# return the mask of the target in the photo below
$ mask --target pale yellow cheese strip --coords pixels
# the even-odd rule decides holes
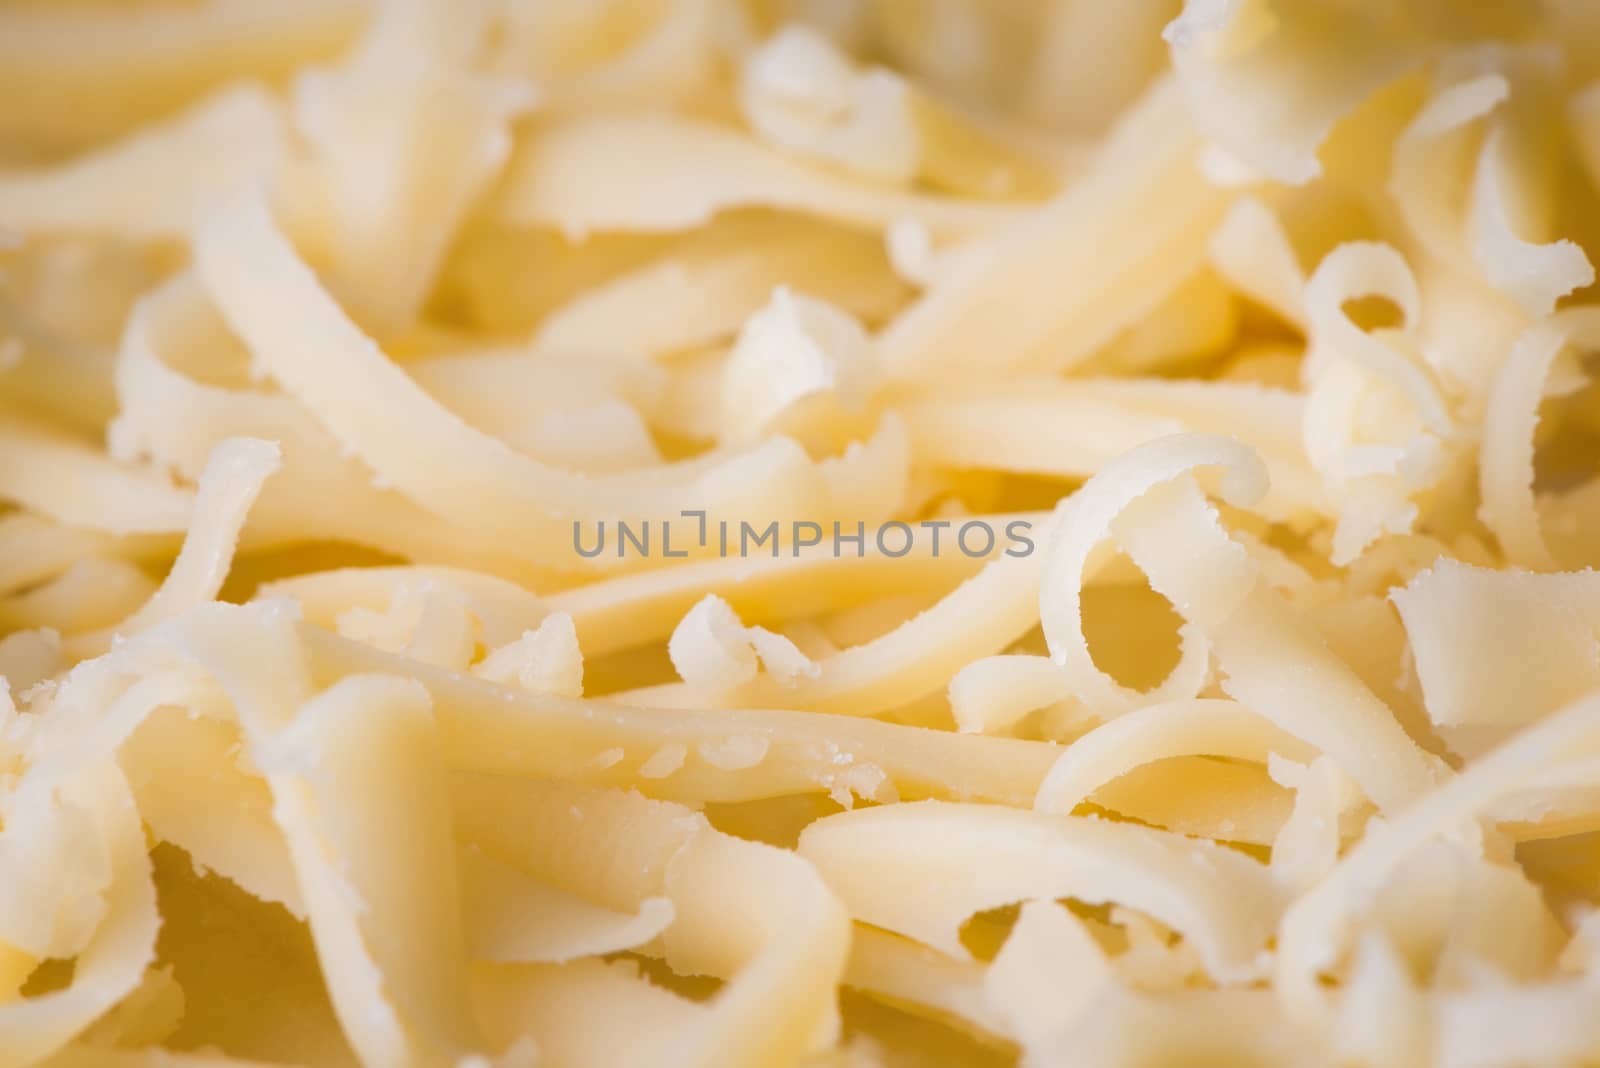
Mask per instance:
[[[1084,359],[1151,308],[1203,263],[1209,233],[1220,220],[1229,197],[1206,183],[1193,166],[1197,139],[1176,86],[1167,81],[1156,86],[1121,122],[1086,173],[1048,204],[970,249],[878,338],[878,350],[886,374],[898,382],[959,378],[981,365],[984,375],[1019,369],[1063,370]]]
[[[138,534],[166,534],[186,530],[193,496],[153,470],[116,465],[83,441],[28,418],[0,413],[0,497],[62,524],[115,535]]]
[[[86,232],[121,235],[129,238],[183,240],[211,200],[241,182],[273,176],[286,150],[284,121],[275,101],[260,87],[247,85],[223,90],[174,120],[82,158],[46,170],[0,175],[0,227],[17,233]]]
[[[708,222],[717,212],[744,206],[767,206],[803,212],[879,229],[898,218],[919,219],[937,233],[967,236],[1019,216],[1013,208],[924,195],[892,192],[870,183],[848,180],[827,169],[793,160],[730,128],[668,114],[596,115],[557,121],[535,132],[506,180],[501,209],[506,218],[519,223],[557,226],[576,236],[604,230],[654,231],[688,229]]]
[[[689,523],[679,513],[697,507],[733,519],[778,514],[803,516],[818,508],[827,495],[820,476],[794,442],[777,437],[708,471],[660,469],[644,480],[622,476],[592,479],[547,467],[470,427],[432,400],[345,315],[277,228],[261,195],[236,199],[201,229],[195,246],[199,277],[232,328],[242,336],[261,365],[380,476],[433,510],[496,535],[503,551],[570,571],[617,562],[604,555],[590,562],[572,550],[572,522],[646,518],[675,525],[681,546],[690,544]]]
[[[1264,866],[1232,850],[1155,829],[1097,819],[1024,812],[997,806],[924,802],[857,810],[821,819],[802,832],[799,853],[813,862],[856,919],[907,935],[963,960],[970,955],[959,939],[960,924],[976,912],[1021,900],[1070,897],[1092,903],[1114,902],[1143,909],[1184,934],[1195,944],[1211,974],[1220,981],[1240,981],[1261,974],[1269,958],[1264,951],[1282,905],[1279,890]]]
[[[427,692],[414,683],[387,676],[354,676],[310,700],[279,731],[247,714],[243,718],[257,764],[263,766],[273,793],[274,817],[285,835],[329,991],[344,1032],[366,1065],[426,1065],[484,1050],[468,1001],[466,959],[445,784]]]
[[[116,767],[104,762],[80,772],[71,791],[89,807],[110,866],[105,912],[93,936],[77,958],[71,982],[62,989],[20,1000],[0,1002],[0,1067],[24,1068],[60,1048],[136,987],[153,957],[160,920],[146,847],[126,782]],[[14,871],[5,877],[16,880],[21,874]]]
[[[0,131],[53,152],[77,148],[171,112],[217,84],[240,77],[278,77],[306,61],[330,55],[350,40],[362,21],[362,5],[351,0],[294,0],[267,8],[244,0],[204,0],[198,4],[159,9],[17,6],[0,12]],[[39,100],[51,100],[51,107],[38,107]]]
[[[389,672],[419,679],[434,696],[445,760],[453,768],[539,777],[597,785],[640,784],[657,797],[714,800],[741,800],[829,790],[856,765],[880,771],[903,797],[940,796],[1028,804],[1060,749],[1049,743],[967,736],[848,717],[784,711],[663,710],[631,707],[608,701],[561,698],[507,688],[406,661],[302,624],[299,634],[314,673],[330,681],[350,673]],[[732,739],[749,736],[768,743],[760,761],[745,767],[721,767],[699,755],[702,744],[718,751]],[[640,766],[668,745],[684,748],[686,762],[669,776],[654,780],[637,778]]]

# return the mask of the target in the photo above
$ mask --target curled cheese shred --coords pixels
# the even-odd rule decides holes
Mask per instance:
[[[1208,640],[1223,676],[1223,691],[1297,736],[1333,755],[1380,808],[1389,809],[1427,791],[1439,773],[1438,761],[1419,748],[1400,727],[1390,710],[1291,608],[1283,596],[1263,582],[1252,559],[1218,527],[1214,513],[1190,479],[1171,481],[1140,498],[1153,482],[1173,478],[1204,462],[1229,464],[1233,494],[1259,488],[1259,460],[1228,439],[1174,437],[1131,452],[1099,474],[1081,498],[1086,517],[1091,506],[1101,513],[1084,530],[1097,530],[1133,502],[1132,515],[1124,514],[1117,528],[1124,545],[1152,582]],[[1068,664],[1089,660],[1072,596],[1061,595],[1068,609],[1041,604],[1042,617],[1061,629]],[[1064,590],[1072,588],[1067,562],[1082,558],[1076,542],[1067,541],[1074,554],[1060,556]],[[1208,563],[1203,569],[1189,566],[1197,555]],[[1320,716],[1307,702],[1326,702]],[[1077,670],[1099,672],[1091,663]],[[1328,716],[1342,721],[1333,728]]]
[[[1308,751],[1304,745],[1236,702],[1206,699],[1148,705],[1092,730],[1074,742],[1062,756],[1041,785],[1034,807],[1040,811],[1069,813],[1106,782],[1141,765],[1179,755],[1208,755],[1265,762],[1274,754],[1290,757]]]
[[[572,619],[565,612],[554,612],[544,618],[536,629],[525,631],[521,637],[490,651],[474,669],[474,675],[503,685],[514,680],[526,689],[569,697],[581,696],[583,686],[583,658]]]
[[[967,732],[998,733],[1012,726],[1029,712],[1064,700],[1072,695],[1066,675],[1049,658],[1024,654],[1001,654],[975,660],[963,667],[950,681],[949,696],[952,713],[959,729]]]
[[[213,448],[227,438],[244,435],[275,441],[283,455],[284,467],[266,488],[257,511],[266,530],[285,521],[297,535],[310,529],[318,535],[408,557],[448,563],[500,559],[499,569],[518,574],[519,566],[483,535],[446,523],[376,483],[371,469],[344,454],[335,438],[306,411],[280,395],[215,385],[183,373],[168,360],[194,361],[199,353],[222,364],[233,343],[191,276],[181,275],[143,300],[132,311],[116,362],[116,389],[123,409],[107,430],[111,454],[125,463],[146,456],[186,477],[197,478]],[[360,504],[346,511],[338,504]]]
[[[276,734],[257,734],[261,728],[245,720],[274,795],[274,817],[285,835],[335,1007],[354,1046],[371,1062],[406,1063],[460,1055],[483,1047],[466,1000],[466,964],[454,867],[430,868],[413,862],[395,871],[396,856],[422,856],[451,846],[443,777],[418,775],[434,732],[426,692],[404,681],[373,676],[349,678],[307,702]],[[411,841],[412,848],[396,850],[395,840]],[[378,751],[392,758],[381,762],[371,759]]]
[[[1469,195],[1470,173],[1465,161],[1472,150],[1481,120],[1506,100],[1511,90],[1505,76],[1488,74],[1440,89],[1414,118],[1397,144],[1389,186],[1410,228],[1432,255],[1446,261],[1466,253],[1460,225]]]
[[[786,501],[803,513],[809,509],[806,498],[821,494],[813,473],[793,443],[781,438],[692,478],[687,486],[649,489],[626,480],[592,480],[550,469],[509,450],[503,443],[475,432],[431,401],[345,317],[295,254],[258,197],[248,197],[217,213],[202,231],[196,252],[200,276],[233,326],[251,344],[255,356],[385,480],[438,509],[483,525],[526,552],[554,555],[571,546],[571,526],[556,517],[617,517],[655,513],[674,518],[688,508],[710,509],[719,501],[738,502],[734,515],[759,515],[759,501]],[[338,399],[362,379],[369,389],[384,382],[384,401],[353,407]],[[319,316],[285,319],[273,310],[271,295],[321,309]],[[443,439],[455,443],[442,453],[435,444]],[[271,281],[263,285],[263,269],[270,269]]]
[[[736,442],[749,442],[783,425],[783,417],[801,405],[830,397],[846,407],[859,409],[869,387],[868,344],[866,334],[855,320],[828,304],[778,288],[769,304],[746,322],[723,370],[723,422],[726,437]]]
[[[1304,428],[1306,452],[1330,489],[1345,505],[1334,538],[1333,561],[1348,564],[1382,534],[1408,534],[1417,517],[1413,496],[1438,484],[1448,469],[1447,449],[1455,433],[1445,398],[1431,373],[1406,350],[1420,313],[1420,293],[1408,263],[1394,248],[1377,244],[1351,243],[1334,250],[1324,259],[1306,286],[1312,345],[1306,361],[1311,393]],[[1397,304],[1406,325],[1387,339],[1362,331],[1347,315],[1345,303],[1367,295],[1383,296]]]
[[[931,802],[862,810],[831,817],[806,828],[799,852],[813,861],[856,918],[910,936],[961,959],[969,954],[958,938],[959,925],[970,915],[1006,902],[1071,896],[1094,904],[1111,899],[1128,902],[1166,920],[1193,939],[1213,975],[1251,975],[1263,965],[1260,954],[1279,905],[1271,879],[1249,858],[1163,832],[1093,819],[1017,812],[990,806],[959,806]],[[977,863],[953,867],[918,843],[927,833],[968,835]],[[1251,894],[1251,907],[1237,910],[1225,903],[1224,882],[1235,892]],[[1105,850],[1133,863],[1105,865]],[[909,892],[915,884],[928,888],[921,895]]]
[[[1552,369],[1569,344],[1589,349],[1600,339],[1600,320],[1591,309],[1575,309],[1559,313],[1520,336],[1498,371],[1484,415],[1483,440],[1480,450],[1481,515],[1511,560],[1523,566],[1543,570],[1554,569],[1555,561],[1543,535],[1534,489],[1535,435],[1539,422],[1539,405],[1549,389]]]
[[[798,26],[778,33],[744,61],[739,100],[748,122],[769,142],[803,155],[818,157],[878,180],[905,181],[919,169],[921,147],[908,90],[902,79],[882,68],[857,73],[826,37]]]
[[[1180,17],[1165,28],[1176,70],[1195,103],[1202,130],[1266,177],[1293,184],[1305,183],[1322,173],[1316,152],[1338,119],[1375,90],[1421,60],[1421,54],[1384,24],[1401,20],[1321,2],[1292,4],[1262,0],[1188,0]]]
[[[1352,912],[1381,887],[1383,881],[1413,848],[1437,834],[1456,832],[1486,804],[1526,781],[1536,767],[1586,752],[1594,744],[1596,703],[1587,697],[1568,706],[1485,757],[1430,796],[1424,798],[1379,834],[1368,836],[1315,889],[1294,904],[1285,916],[1278,962],[1277,989],[1291,1012],[1310,1016],[1326,1010],[1324,996],[1316,990],[1315,973],[1334,964],[1344,949]]]
[[[814,671],[801,665],[777,683],[766,675],[755,677],[736,694],[739,703],[748,707],[776,704],[861,716],[877,714],[904,706],[942,688],[968,656],[995,653],[1024,636],[1039,619],[1033,591],[1040,568],[1034,557],[999,556],[928,609],[878,637],[815,661]],[[653,689],[630,697],[681,705],[692,696],[682,691]],[[977,618],[985,621],[988,631],[978,643],[967,630]]]
[[[1444,727],[1504,727],[1529,724],[1585,693],[1600,679],[1596,673],[1593,595],[1600,578],[1592,572],[1541,575],[1508,573],[1442,560],[1390,594],[1406,628],[1416,676],[1430,721]]]
[[[341,635],[424,662],[458,670],[465,669],[473,657],[477,642],[477,626],[464,597],[448,586],[440,586],[424,581],[417,584],[400,584],[386,613],[377,613],[354,607],[337,618],[336,629]]]
[[[1442,396],[1422,370],[1357,328],[1344,311],[1344,303],[1361,296],[1380,295],[1396,302],[1408,327],[1415,324],[1420,312],[1420,298],[1414,276],[1402,257],[1391,247],[1351,243],[1336,250],[1320,264],[1307,284],[1306,295],[1313,340],[1327,356],[1311,356],[1313,360],[1326,359],[1336,352],[1393,381],[1405,393],[1426,425],[1437,434],[1449,432],[1449,420]]]
[[[693,972],[730,979],[698,1026],[673,1036],[662,1056],[671,1064],[750,1063],[772,1055],[762,1050],[798,1048],[829,1039],[836,1024],[830,994],[843,968],[848,924],[842,909],[808,868],[788,854],[719,834],[690,810],[630,794],[527,787],[510,781],[479,778],[466,791],[456,820],[462,833],[486,851],[530,873],[594,892],[613,907],[636,907],[654,893],[670,901],[676,919],[663,933],[662,947],[668,959]],[[573,836],[606,827],[622,834],[622,849],[637,863],[594,867],[596,859],[572,853]],[[541,833],[532,839],[509,836],[498,814],[508,802],[531,814],[546,813]],[[779,894],[785,906],[765,924],[757,920],[763,911],[727,891],[740,885],[759,895]],[[746,910],[751,922],[732,925],[721,923],[729,907]],[[775,995],[789,1002],[782,1017],[762,1008]],[[730,879],[742,866],[745,876]]]
[[[905,409],[916,453],[950,467],[1002,470],[1021,474],[1084,478],[1136,445],[1186,431],[1233,433],[1258,451],[1268,466],[1270,482],[1261,508],[1281,517],[1321,508],[1324,490],[1297,436],[1304,400],[1286,391],[1223,383],[1082,379],[1065,381],[1041,378],[1012,386],[970,391],[969,395],[916,402]]]
[[[225,579],[250,508],[267,478],[278,468],[279,456],[276,445],[253,439],[229,439],[215,448],[204,472],[195,499],[195,515],[181,549],[162,585],[134,612],[111,629],[81,636],[74,644],[73,655],[81,657],[104,651],[116,636],[133,633],[215,599]]]
[[[768,674],[789,682],[801,675],[818,676],[819,668],[788,639],[759,627],[746,628],[725,602],[709,596],[690,610],[673,634],[668,647],[674,666],[688,684],[716,691],[736,687],[755,678],[758,660]]]
[[[1513,221],[1512,192],[1506,188],[1511,179],[1504,172],[1512,166],[1504,129],[1494,129],[1487,135],[1479,160],[1478,177],[1471,213],[1475,255],[1491,284],[1507,292],[1532,314],[1543,315],[1553,310],[1558,299],[1595,281],[1595,270],[1582,249],[1571,241],[1562,240],[1546,244],[1520,237]]]
[[[1130,692],[1095,666],[1082,631],[1080,597],[1085,568],[1096,545],[1110,532],[1119,512],[1153,485],[1180,476],[1194,466],[1209,463],[1228,464],[1229,492],[1241,501],[1264,491],[1265,476],[1255,455],[1233,441],[1174,434],[1133,453],[1123,465],[1122,479],[1103,473],[1061,507],[1057,533],[1040,587],[1040,620],[1054,660],[1065,669],[1076,692],[1111,715],[1128,708],[1145,698]],[[1226,616],[1254,582],[1254,570],[1242,548],[1234,546],[1209,562],[1207,581],[1211,586],[1204,602],[1194,603],[1194,610]],[[1192,628],[1183,634],[1185,644],[1205,640]],[[1155,694],[1148,699],[1160,701],[1164,695]],[[1135,466],[1134,456],[1145,462]]]
[[[93,935],[77,950],[73,978],[67,986],[52,992],[0,1003],[0,1064],[22,1068],[59,1048],[135,989],[154,955],[159,916],[149,863],[127,784],[114,764],[104,760],[97,770],[86,770],[63,787],[87,822],[79,831],[97,837],[107,866],[104,910]],[[16,849],[6,849],[1,865],[8,869],[6,883],[15,888],[45,877],[48,870],[30,866]],[[7,952],[17,952],[8,939]]]

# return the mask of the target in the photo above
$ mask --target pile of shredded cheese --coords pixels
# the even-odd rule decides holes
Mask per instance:
[[[1588,0],[59,0],[0,1],[0,1068],[684,1068],[1244,1065],[1495,1068],[1600,1062],[1600,572],[1600,296],[1600,8]]]

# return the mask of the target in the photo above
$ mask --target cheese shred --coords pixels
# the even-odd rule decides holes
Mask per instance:
[[[1581,3],[1381,3],[1376,0],[826,0],[140,0],[126,3],[0,2],[0,1068],[852,1068],[1200,1064],[1344,1068],[1509,1068],[1600,1063],[1600,303],[1600,21]]]

